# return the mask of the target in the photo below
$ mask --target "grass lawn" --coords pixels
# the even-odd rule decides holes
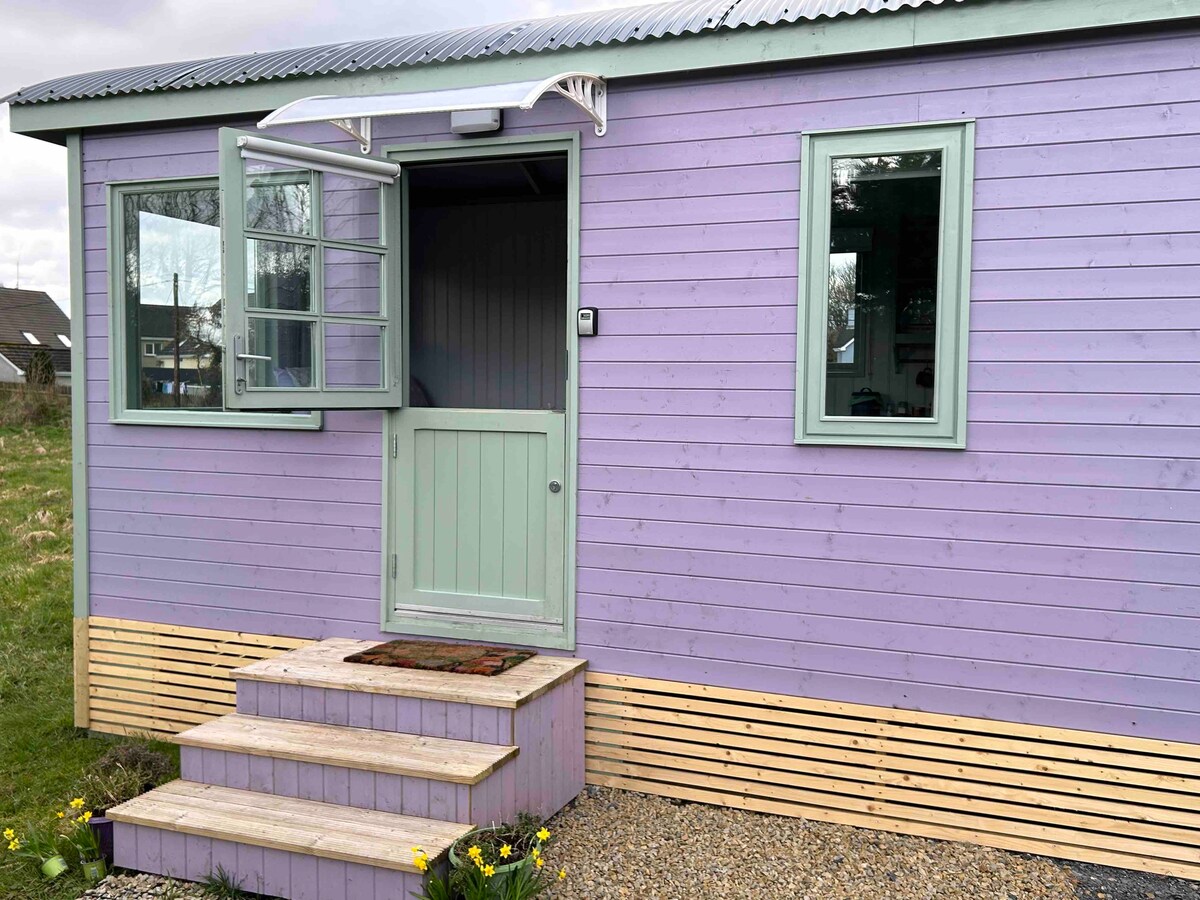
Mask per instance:
[[[43,821],[52,809],[71,795],[84,768],[112,745],[112,741],[74,728],[72,690],[72,522],[70,471],[71,440],[68,425],[45,425],[27,428],[0,427],[0,829],[32,820]],[[78,897],[85,887],[75,869],[53,882],[43,882],[31,861],[11,858],[0,845],[0,897],[4,900],[61,900]]]

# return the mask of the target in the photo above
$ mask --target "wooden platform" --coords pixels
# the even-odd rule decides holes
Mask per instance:
[[[421,846],[434,861],[446,853],[453,842],[470,830],[470,826],[431,820],[177,780],[109,810],[108,817],[117,822],[317,857],[417,874],[410,847]]]
[[[518,708],[541,696],[586,667],[586,660],[540,654],[496,676],[469,675],[384,667],[344,662],[345,657],[373,646],[372,642],[336,638],[329,639],[236,669],[231,673],[236,679],[342,690],[513,709]]]
[[[438,738],[360,728],[236,714],[231,714],[181,733],[174,740],[181,745],[226,752],[262,756],[468,785],[477,784],[518,753],[518,747]]]

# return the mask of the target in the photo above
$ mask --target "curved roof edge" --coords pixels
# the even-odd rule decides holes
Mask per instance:
[[[747,28],[770,27],[820,19],[884,13],[930,5],[984,4],[995,0],[673,0],[669,2],[470,27],[397,37],[105,70],[52,79],[22,88],[0,100],[14,106],[314,76],[376,71],[486,57],[547,53],[562,49],[637,42]]]

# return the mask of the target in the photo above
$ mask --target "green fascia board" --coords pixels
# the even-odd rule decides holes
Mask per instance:
[[[1200,7],[1192,0],[985,0],[961,5],[926,6],[906,10],[732,30],[609,45],[403,67],[382,71],[278,79],[224,86],[165,90],[98,98],[51,101],[10,107],[10,130],[61,141],[65,132],[80,129],[189,119],[251,116],[313,94],[363,95],[404,91],[424,91],[545,78],[564,71],[590,71],[612,80],[918,48],[933,48],[979,41],[1047,35],[1089,29],[1173,22],[1200,18]]]

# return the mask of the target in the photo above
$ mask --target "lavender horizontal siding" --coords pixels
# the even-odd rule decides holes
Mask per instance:
[[[597,670],[1181,740],[1200,740],[1196,658],[1200,650],[1200,281],[1200,171],[1193,153],[1200,131],[1200,33],[1190,30],[895,60],[877,59],[759,75],[613,86],[607,136],[582,135],[581,302],[605,309],[603,336],[581,342],[578,651]],[[154,131],[94,136],[84,142],[92,599],[97,614],[310,636],[378,637],[380,414],[329,414],[320,434],[122,427],[107,425],[104,181],[216,172],[215,129],[169,126]],[[791,418],[795,355],[799,133],[805,130],[967,117],[977,119],[968,452],[794,446]],[[506,132],[525,135],[581,126],[566,105],[549,100],[506,121]],[[380,143],[447,139],[442,115],[384,121]],[[329,142],[331,129],[307,125],[290,136]]]

